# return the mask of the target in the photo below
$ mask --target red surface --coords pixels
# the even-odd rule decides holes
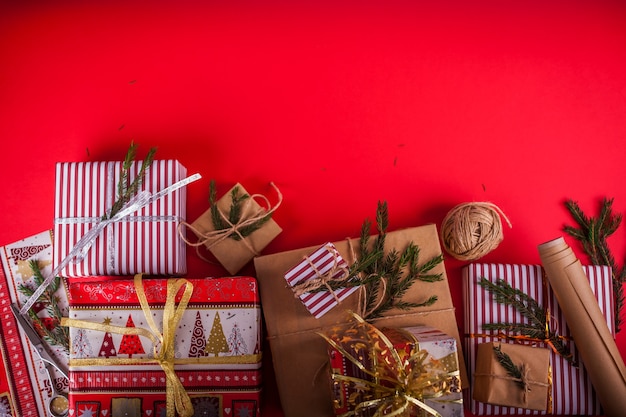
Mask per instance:
[[[266,248],[266,253],[318,244],[357,235],[363,218],[373,218],[377,200],[388,200],[392,229],[432,222],[439,224],[451,206],[467,201],[492,201],[501,207],[514,224],[498,249],[482,259],[486,262],[539,263],[537,244],[562,235],[562,226],[570,221],[562,202],[567,198],[577,199],[585,210],[594,213],[602,196],[615,197],[615,210],[626,213],[625,167],[626,101],[626,4],[617,1],[529,2],[515,7],[495,2],[354,2],[338,6],[318,2],[314,7],[261,2],[99,2],[32,2],[5,2],[0,8],[0,158],[4,194],[0,202],[0,245],[52,227],[55,161],[121,159],[131,139],[141,144],[143,153],[156,144],[159,158],[177,158],[192,172],[201,172],[205,179],[189,186],[188,215],[193,220],[208,207],[208,179],[215,178],[223,191],[239,181],[251,192],[271,193],[267,182],[275,181],[286,199],[274,217],[285,231]],[[460,262],[448,257],[446,264],[459,319],[461,312]],[[266,416],[281,416],[268,365]],[[626,225],[610,241],[620,263],[626,256]],[[224,275],[221,269],[191,258],[190,274]],[[625,331],[618,336],[619,349],[626,355]],[[254,274],[251,265],[242,272]]]

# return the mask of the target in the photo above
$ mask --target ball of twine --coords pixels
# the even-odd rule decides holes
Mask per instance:
[[[455,207],[447,214],[442,223],[441,232],[442,243],[446,251],[455,258],[462,261],[475,260],[485,255],[495,249],[503,239],[501,216],[505,219],[508,225],[512,227],[511,223],[501,209],[494,204],[487,202],[473,202],[460,204]]]

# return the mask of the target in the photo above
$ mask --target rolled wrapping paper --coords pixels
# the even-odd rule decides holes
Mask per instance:
[[[539,254],[548,279],[569,326],[575,344],[607,417],[623,416],[626,411],[626,367],[611,333],[606,323],[579,261],[562,237],[539,245]]]

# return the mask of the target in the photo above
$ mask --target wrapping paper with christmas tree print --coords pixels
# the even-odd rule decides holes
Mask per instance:
[[[209,208],[192,223],[192,231],[197,234],[199,239],[203,240],[206,247],[230,274],[235,274],[243,268],[253,257],[258,255],[282,230],[273,218],[268,219],[262,226],[242,239],[229,229],[224,229],[225,234],[217,233],[212,219],[211,208]],[[229,215],[232,203],[232,191],[237,188],[240,196],[248,193],[241,184],[236,184],[215,203],[218,210],[226,216]],[[241,221],[249,220],[249,216],[253,216],[259,212],[262,217],[265,212],[255,199],[256,196],[252,195],[240,204],[246,208],[241,216]],[[210,238],[206,238],[207,235],[214,235]]]
[[[133,212],[120,221],[107,225],[94,242],[84,258],[78,262],[73,261],[59,273],[65,277],[83,277],[109,275],[131,275],[137,273],[157,275],[180,275],[186,273],[186,245],[178,230],[179,221],[186,218],[186,188],[182,187]],[[111,208],[117,197],[117,185],[119,181],[122,162],[79,162],[75,163],[56,163],[54,246],[54,266],[58,265],[68,256],[79,241]],[[185,178],[186,168],[174,160],[155,160],[146,171],[141,189],[155,194]],[[140,171],[141,163],[132,162],[130,180]]]
[[[284,276],[290,268],[320,246],[316,246],[257,257],[254,261],[260,286],[265,321],[272,354],[275,359],[273,363],[282,407],[286,417],[316,417],[333,414],[331,384],[321,371],[328,363],[327,343],[317,333],[345,319],[346,311],[358,311],[359,292],[355,292],[317,320],[285,283]],[[403,300],[410,302],[421,302],[435,294],[439,299],[432,305],[405,311],[395,309],[385,313],[384,317],[371,321],[377,327],[407,327],[419,325],[426,325],[439,329],[457,340],[457,346],[461,346],[455,314],[444,264],[440,263],[429,273],[442,275],[443,280],[435,282],[417,282],[405,293]],[[433,224],[394,231],[386,234],[385,251],[405,249],[410,241],[420,248],[420,264],[442,254],[436,226]],[[344,259],[350,259],[350,246],[347,240],[332,243]],[[461,380],[463,385],[468,381],[461,350],[458,351]],[[350,239],[351,245],[358,254],[359,239]]]
[[[208,415],[258,415],[261,383],[261,359],[260,308],[256,279],[248,277],[224,278],[187,279],[193,286],[193,293],[175,333],[174,351],[174,370],[190,398],[196,414],[208,411]],[[100,414],[139,416],[158,415],[165,410],[166,376],[160,366],[148,361],[153,358],[153,343],[143,335],[122,334],[70,327],[71,352],[70,361],[70,412],[78,416],[99,410]],[[133,280],[123,279],[105,281],[95,279],[69,283],[70,305],[69,319],[127,327],[148,328],[147,320],[140,305]],[[162,323],[168,279],[142,279],[144,290],[155,323]],[[120,364],[126,358],[147,358],[145,363],[128,365]]]
[[[559,305],[554,294],[543,277],[541,265],[485,264],[476,263],[466,266],[463,270],[463,279],[465,347],[465,355],[470,376],[476,371],[477,348],[479,344],[490,342],[513,343],[482,328],[483,324],[504,322],[525,323],[525,319],[514,308],[495,303],[488,291],[477,284],[482,276],[492,282],[502,279],[515,288],[520,289],[548,309],[551,328],[557,330],[559,335],[563,336],[575,359],[580,359]],[[573,367],[566,359],[554,352],[550,353],[550,361],[552,372],[552,385],[549,391],[553,411],[546,410],[542,411],[486,404],[472,399],[474,386],[472,380],[469,391],[465,392],[465,400],[474,414],[481,415],[507,414],[512,415],[543,414],[566,415],[601,415],[603,411],[583,364]],[[586,266],[584,269],[610,330],[614,335],[614,323],[611,272],[610,267],[600,266]],[[548,347],[544,343],[540,343],[544,347]]]
[[[421,385],[417,380],[425,382],[423,388],[415,390],[417,394],[423,394],[425,398],[415,398],[446,417],[463,417],[463,402],[460,382],[456,339],[438,330],[428,326],[416,326],[401,329],[384,328],[379,331],[388,338],[406,369],[404,373],[411,374],[410,366],[405,366],[422,351],[426,351],[421,363],[417,363],[425,372],[415,374],[415,380],[406,385]],[[360,404],[373,399],[380,398],[375,389],[369,390],[357,383],[345,382],[340,379],[344,376],[374,383],[374,378],[367,374],[338,350],[332,346],[328,349],[332,374],[341,378],[333,377],[332,385],[334,398],[333,403],[335,414],[339,416],[354,410]],[[352,356],[359,359],[359,363],[371,372],[377,372],[381,375],[390,375],[397,379],[397,371],[389,366],[395,362],[386,358],[384,348],[377,343],[368,344],[367,340],[361,340],[353,333],[348,337],[341,331],[347,327],[343,324],[337,326],[337,330],[332,330],[328,336],[334,340]],[[417,407],[408,407],[404,415],[408,416],[424,415],[432,415],[425,412],[419,413]],[[368,417],[375,414],[376,407],[365,407],[359,416]],[[376,362],[384,362],[382,369]],[[377,382],[384,386],[386,382]],[[404,378],[398,378],[401,383]],[[368,341],[374,342],[376,338]]]
[[[35,286],[30,261],[36,261],[43,274],[49,274],[52,269],[52,242],[51,231],[45,231],[16,242],[0,247],[0,257],[2,261],[0,272],[0,353],[2,360],[0,367],[0,416],[47,416],[47,405],[52,393],[51,383],[43,363],[26,337],[20,330],[10,308],[13,302],[20,308],[28,299],[19,291],[19,285]],[[57,303],[63,314],[67,314],[68,300],[65,284],[62,280],[59,288],[55,293]],[[50,328],[56,324],[41,303],[35,303],[32,308],[42,320],[43,324]],[[67,379],[53,370],[52,379],[55,388],[61,392],[68,392]],[[48,345],[49,351],[66,364],[69,358],[67,351],[62,346]]]

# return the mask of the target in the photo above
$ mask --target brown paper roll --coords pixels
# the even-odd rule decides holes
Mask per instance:
[[[607,417],[623,416],[626,409],[626,367],[611,333],[603,316],[579,261],[562,237],[542,244],[538,247],[541,260],[551,286],[570,329],[574,341]]]

